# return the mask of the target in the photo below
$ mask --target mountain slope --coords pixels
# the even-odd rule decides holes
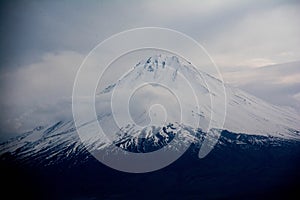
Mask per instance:
[[[163,199],[178,198],[199,198],[210,199],[219,198],[226,199],[231,198],[235,199],[240,198],[270,198],[275,199],[279,198],[296,197],[291,195],[298,190],[298,181],[300,176],[298,168],[300,161],[300,141],[279,138],[245,134],[240,134],[223,131],[217,144],[210,154],[203,159],[198,159],[197,155],[203,134],[200,130],[190,130],[197,138],[185,154],[170,166],[152,173],[138,174],[123,173],[112,169],[98,162],[81,143],[75,132],[67,128],[72,122],[62,122],[48,127],[40,127],[28,133],[5,144],[1,144],[0,166],[4,173],[2,179],[6,183],[15,182],[13,188],[32,199],[107,199],[115,198],[126,199],[137,196],[151,199],[159,197]],[[144,152],[139,149],[147,149],[144,143],[132,143],[131,139],[121,141],[123,145],[127,142],[127,151]],[[12,185],[5,185],[5,190],[9,189]],[[4,149],[8,144],[10,148]],[[16,164],[19,168],[14,167]]]
[[[116,98],[130,99],[129,94],[136,86],[147,83],[149,87],[144,87],[144,92],[136,96],[136,100],[134,106],[135,113],[133,112],[130,117],[143,121],[147,121],[149,105],[157,102],[157,98],[159,98],[159,103],[166,107],[167,111],[172,110],[168,114],[169,122],[178,122],[178,116],[174,109],[178,106],[176,96],[181,104],[183,116],[187,116],[185,122],[191,124],[195,121],[200,120],[199,127],[206,131],[209,128],[219,128],[224,114],[224,108],[226,108],[224,129],[234,132],[241,132],[246,134],[269,135],[280,137],[299,138],[298,130],[300,130],[300,116],[295,112],[270,104],[243,91],[225,84],[225,93],[221,81],[205,73],[195,69],[189,62],[174,56],[155,55],[145,60],[139,62],[131,71],[116,82],[109,85],[104,89],[98,92],[97,98],[100,103],[112,95],[113,90],[115,95],[111,98],[113,103]],[[114,116],[126,118],[121,120],[124,125],[128,124],[127,116],[123,117],[121,112],[125,112],[120,105],[127,108],[123,101],[119,101],[115,104]],[[154,94],[163,86],[171,90],[177,95],[163,97],[162,93]],[[98,112],[107,112],[108,108],[101,108]],[[192,95],[196,95],[199,107],[196,107],[195,97]],[[172,109],[168,110],[168,106],[172,105]],[[124,94],[125,90],[129,95]],[[167,89],[164,93],[168,93]],[[116,93],[120,93],[119,97]],[[150,97],[153,93],[153,98]]]
[[[99,123],[104,126],[104,130],[109,130],[113,140],[104,139],[97,135],[83,145],[76,132],[75,123],[71,120],[61,121],[51,125],[38,127],[11,140],[1,144],[0,149],[1,154],[7,153],[16,157],[22,157],[22,161],[29,162],[35,157],[48,164],[67,160],[71,160],[86,149],[90,150],[97,149],[109,149],[119,147],[128,151],[142,153],[154,151],[168,145],[174,137],[180,135],[180,142],[170,147],[175,149],[182,145],[188,145],[192,143],[200,145],[207,134],[211,112],[216,115],[221,112],[211,105],[211,96],[214,96],[215,104],[222,104],[222,82],[207,74],[203,73],[199,74],[195,68],[189,63],[176,57],[157,55],[140,62],[127,74],[121,79],[99,92],[95,103],[102,106],[97,110]],[[267,103],[238,89],[225,85],[227,100],[227,112],[225,124],[223,129],[231,132],[253,136],[253,135],[266,136],[268,142],[275,138],[294,139],[298,140],[300,136],[298,122],[300,117],[290,111]],[[152,85],[148,88],[143,89],[148,98],[142,98],[144,93],[133,95],[136,99],[132,100],[135,109],[131,117],[137,120],[137,124],[133,124],[123,119],[124,126],[115,128],[109,123],[112,118],[112,111],[100,103],[108,100],[114,89],[122,95],[135,85],[145,81],[165,84],[178,93],[184,89],[186,79],[192,85],[199,98],[199,109],[198,111],[184,92],[182,101],[187,123],[199,118],[199,126],[193,126],[175,121],[178,119],[174,110],[176,103],[171,95],[161,98],[163,93],[154,94],[159,90],[159,85]],[[150,105],[156,102],[159,96],[158,102],[166,106],[167,110],[171,110],[166,121],[161,124],[152,124],[154,116],[150,121],[150,125],[142,124],[149,119],[148,110]],[[113,113],[118,116],[117,112],[127,106],[122,105]],[[89,126],[92,122],[82,122],[81,127]],[[261,142],[259,138],[255,141]]]

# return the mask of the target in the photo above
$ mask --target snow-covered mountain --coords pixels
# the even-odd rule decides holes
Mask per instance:
[[[140,194],[152,199],[158,196],[168,199],[201,197],[205,199],[226,198],[238,199],[242,197],[257,198],[255,197],[277,198],[281,196],[285,197],[298,189],[299,172],[298,168],[300,147],[299,118],[293,111],[272,105],[240,90],[225,84],[227,102],[223,101],[224,97],[223,86],[221,81],[203,72],[198,72],[190,63],[176,57],[157,55],[141,61],[124,76],[118,80],[97,89],[96,106],[98,122],[106,133],[110,134],[108,138],[98,133],[93,121],[85,120],[78,122],[71,119],[67,119],[35,128],[18,136],[0,144],[0,165],[4,175],[4,182],[13,182],[17,184],[16,190],[23,194],[30,191],[34,194],[30,199],[109,199],[113,198],[128,199]],[[155,152],[164,148],[171,152],[181,152],[185,147],[189,147],[180,158],[168,166],[154,172],[139,174],[123,173],[112,169],[99,162],[90,152],[100,150],[104,159],[118,158],[120,154],[125,155],[130,152],[143,156],[143,153]],[[214,149],[203,159],[198,159],[202,148],[206,144],[214,144]],[[227,111],[224,127],[220,130],[218,120],[222,122],[223,108],[222,104],[226,105]],[[85,134],[89,136],[90,140],[83,140],[84,136],[77,134],[80,129],[86,130]],[[199,107],[195,107],[191,86],[198,98]],[[123,108],[129,108],[130,120],[126,116]],[[138,88],[134,87],[145,82],[150,83]],[[181,107],[183,118],[177,116]],[[117,106],[111,110],[110,102]],[[218,141],[213,138],[214,134],[218,135]],[[118,124],[112,122],[117,119]]]
[[[291,110],[287,110],[270,104],[238,89],[225,84],[225,92],[221,81],[203,72],[196,70],[189,62],[174,56],[155,55],[141,61],[124,76],[118,80],[98,90],[96,101],[98,120],[103,129],[110,132],[112,141],[98,136],[83,146],[77,134],[75,123],[71,120],[62,121],[49,125],[36,127],[36,128],[0,145],[0,154],[3,155],[8,153],[21,158],[23,162],[29,162],[36,158],[47,165],[53,163],[71,160],[86,149],[108,149],[120,147],[128,151],[137,152],[145,152],[154,151],[170,143],[176,135],[181,135],[180,143],[174,143],[178,146],[193,143],[201,143],[209,128],[219,128],[219,121],[222,121],[223,110],[219,110],[224,104],[226,108],[226,117],[223,129],[239,135],[249,135],[250,142],[260,143],[261,136],[265,142],[267,137],[271,141],[277,138],[298,140],[300,136],[299,116]],[[163,105],[166,113],[161,113],[159,109],[150,109],[152,104],[159,104]],[[85,121],[79,123],[78,128],[86,127],[93,122]],[[102,103],[111,101],[115,107],[111,111],[110,104]],[[115,119],[119,120],[117,126],[111,122]],[[128,107],[130,111],[130,119],[126,116]],[[197,95],[198,105],[195,101],[193,95]],[[142,83],[143,87],[135,88]],[[124,104],[124,100],[128,101],[128,105]],[[259,136],[254,140],[253,135]],[[183,119],[179,117],[181,111]],[[85,154],[87,159],[91,155]],[[226,96],[227,101],[223,102]],[[220,132],[223,130],[215,129]],[[175,149],[178,147],[170,146]]]
[[[204,133],[199,129],[191,129],[187,135],[193,143],[187,152],[179,159],[170,166],[152,173],[138,174],[123,173],[109,168],[102,164],[93,157],[81,143],[74,129],[74,122],[57,122],[49,126],[39,127],[7,142],[0,145],[0,167],[4,166],[2,182],[9,183],[13,180],[15,184],[13,188],[28,197],[28,191],[32,192],[35,199],[109,199],[117,197],[119,199],[128,199],[140,194],[152,199],[164,194],[163,198],[172,199],[189,197],[193,198],[197,195],[209,199],[216,197],[237,199],[241,197],[263,197],[275,199],[282,196],[286,198],[288,194],[295,194],[289,191],[298,191],[299,172],[298,168],[300,147],[300,141],[273,137],[233,133],[222,131],[219,140],[214,149],[205,159],[198,159],[199,144],[202,140]],[[115,145],[135,153],[143,153],[158,149],[162,145],[166,145],[172,138],[171,130],[178,127],[174,125],[164,130],[159,129],[156,135],[145,140],[138,140],[128,137],[124,137],[115,143]],[[97,148],[97,143],[95,147],[91,144],[90,148]],[[127,127],[128,132],[133,127]],[[19,168],[15,169],[16,164]]]
[[[210,75],[195,68],[189,62],[174,56],[155,55],[138,63],[130,72],[117,81],[109,85],[104,89],[100,91],[98,97],[100,101],[106,95],[110,95],[114,90],[113,102],[117,99],[115,104],[114,115],[121,118],[122,113],[126,111],[127,107],[131,108],[131,104],[125,107],[123,102],[118,99],[129,99],[130,92],[137,86],[148,83],[148,87],[143,87],[143,91],[135,95],[137,100],[132,100],[134,109],[130,116],[138,122],[147,121],[148,113],[147,111],[151,105],[157,102],[165,106],[169,119],[166,121],[173,122],[178,122],[178,114],[174,111],[178,106],[177,100],[180,102],[181,110],[186,122],[193,126],[193,122],[199,120],[199,128],[206,131],[208,127],[213,128],[219,128],[222,121],[224,107],[226,107],[224,129],[234,132],[238,132],[247,134],[268,135],[292,138],[298,138],[297,130],[300,130],[300,116],[295,112],[291,110],[270,104],[239,89],[223,83],[219,80]],[[160,85],[170,88],[175,95],[165,95],[170,91],[164,90],[157,92],[160,88]],[[197,106],[194,95],[196,95],[199,107]],[[125,116],[124,125],[129,122]]]

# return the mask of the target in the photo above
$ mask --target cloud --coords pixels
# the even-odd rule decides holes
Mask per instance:
[[[293,107],[295,109],[300,113],[300,105],[298,100],[298,95],[300,92],[300,61],[296,61],[298,62],[293,62],[273,65],[256,68],[243,68],[243,70],[238,70],[234,67],[227,71],[223,73],[224,78],[227,83],[234,85],[250,93],[267,101],[277,105]]]
[[[233,66],[238,67],[248,64],[250,68],[263,65],[257,61],[267,61],[270,63],[282,63],[299,60],[300,56],[300,38],[297,36],[300,35],[299,17],[300,17],[298,10],[300,8],[298,4],[294,5],[291,5],[280,5],[261,10],[262,9],[257,9],[247,12],[240,16],[239,20],[224,29],[217,34],[213,34],[214,38],[208,47],[213,55],[214,54],[215,59],[220,66],[227,67]]]
[[[75,52],[65,51],[64,52],[50,53],[44,55],[39,62],[24,66],[15,70],[8,71],[0,76],[2,97],[0,102],[0,106],[2,110],[1,119],[1,132],[11,133],[23,131],[36,125],[49,123],[49,122],[64,118],[66,116],[71,116],[71,100],[73,85],[76,73],[83,59],[82,55]]]
[[[272,65],[277,64],[275,62],[269,59],[263,58],[254,58],[252,59],[243,61],[240,63],[235,64],[238,66],[241,66],[252,67],[256,68],[265,66],[270,65]]]
[[[63,1],[19,3],[6,3],[1,6],[3,15],[1,22],[4,31],[1,35],[1,59],[7,67],[15,66],[16,67],[35,62],[46,53],[58,51],[73,51],[86,54],[97,44],[113,34],[132,28],[147,26],[157,26],[171,28],[188,34],[204,45],[218,62],[222,66],[234,66],[243,61],[258,58],[269,59],[276,63],[281,63],[300,59],[299,38],[299,11],[300,4],[295,1],[239,1],[235,0],[219,1],[198,1],[191,0],[187,1],[129,1],[125,3],[120,1],[98,1],[87,4],[77,0],[72,6]],[[226,62],[222,62],[223,56],[227,57]],[[284,55],[285,51],[290,53]],[[282,55],[277,57],[278,53]]]
[[[286,84],[295,84],[300,83],[300,73],[298,74],[293,74],[288,76],[284,76],[280,78],[279,79],[279,83]]]
[[[298,94],[293,95],[294,98],[298,101],[299,101],[300,104],[300,93],[296,93]]]

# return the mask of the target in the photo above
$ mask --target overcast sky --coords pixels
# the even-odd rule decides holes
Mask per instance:
[[[1,118],[1,133],[3,138],[12,133],[20,132],[28,128],[58,120],[69,114],[70,97],[76,72],[84,58],[95,45],[114,34],[132,28],[151,26],[170,28],[184,33],[192,37],[205,47],[222,71],[225,81],[239,87],[257,96],[275,104],[294,107],[299,111],[300,93],[300,61],[300,25],[300,1],[262,1],[237,1],[233,0],[221,1],[154,1],[119,1],[76,1],[71,4],[66,1],[9,1],[0,3],[1,38],[0,55],[0,86],[1,94],[0,107],[2,111]],[[53,104],[57,109],[60,105],[69,110],[53,109]],[[263,66],[276,65],[269,67]]]

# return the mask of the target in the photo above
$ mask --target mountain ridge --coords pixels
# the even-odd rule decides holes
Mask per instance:
[[[173,147],[176,151],[177,145],[189,145],[193,143],[201,144],[208,132],[205,130],[205,126],[191,126],[175,121],[167,121],[160,126],[152,126],[148,125],[142,128],[134,124],[128,123],[124,126],[118,127],[115,132],[111,132],[115,140],[111,141],[97,136],[87,141],[82,141],[77,133],[77,129],[88,125],[92,123],[91,121],[84,121],[76,128],[74,120],[62,120],[50,125],[38,126],[32,130],[6,142],[0,144],[0,155],[9,154],[30,159],[35,156],[48,155],[44,158],[51,161],[52,156],[60,158],[71,156],[74,152],[87,150],[113,148],[119,147],[125,150],[142,153],[149,151],[154,151],[168,145],[174,138],[181,134],[181,143],[176,143]],[[250,144],[252,139],[259,143],[263,141],[287,141],[289,140],[300,141],[300,133],[297,127],[297,117],[293,118],[293,114],[279,107],[271,105],[264,101],[254,97],[238,89],[226,85],[228,101],[228,114],[225,122],[225,126],[221,129],[217,129],[223,138],[226,131],[236,135],[232,141],[239,141],[239,138],[249,138]],[[171,58],[170,62],[159,61],[146,59],[145,63],[139,62],[125,78],[117,81],[113,87],[105,93],[98,93],[96,103],[103,102],[112,89],[120,86],[123,91],[127,85],[120,85],[124,82],[129,84],[135,84],[134,80],[144,79],[151,80],[161,78],[165,81],[174,81],[172,67],[168,64],[174,62],[178,63],[175,69],[176,73],[182,73],[194,79],[191,80],[194,86],[204,83],[198,75],[189,70],[190,63],[186,62],[184,64],[180,63],[178,59]],[[215,78],[209,75],[201,74],[206,77],[208,82],[212,87],[208,89],[204,84],[196,88],[200,95],[208,97],[211,95],[218,97],[218,90],[222,82]],[[209,101],[202,101],[200,113],[191,108],[187,101],[187,113],[193,117],[204,120],[209,117],[208,111],[218,113],[218,111],[209,108]],[[107,123],[107,119],[111,119],[113,113],[107,111],[105,106],[102,113],[97,110],[99,124],[106,124],[111,131],[110,123]],[[171,70],[167,73],[154,77],[152,69],[148,72],[148,65],[154,65],[163,67],[162,70]],[[139,120],[145,115],[138,115]],[[240,145],[246,142],[244,141],[240,141]],[[168,103],[172,100],[168,97]],[[176,76],[175,81],[180,79]],[[137,98],[138,102],[142,98]],[[135,102],[133,105],[138,106]],[[149,72],[151,75],[149,79]],[[277,114],[281,116],[276,117]],[[261,130],[257,132],[254,130]]]
[[[137,63],[128,74],[122,77],[116,82],[106,87],[105,89],[98,93],[97,98],[101,99],[101,96],[110,94],[114,90],[128,90],[135,85],[146,82],[150,83],[155,81],[166,85],[178,92],[179,88],[183,91],[185,88],[177,86],[187,79],[195,91],[200,104],[200,112],[191,106],[186,106],[187,112],[184,114],[190,115],[191,113],[204,117],[206,121],[200,127],[205,130],[213,121],[208,122],[212,114],[216,117],[217,121],[222,121],[218,116],[222,116],[222,111],[212,108],[211,100],[218,108],[222,108],[223,99],[227,98],[226,107],[227,111],[224,125],[224,129],[234,132],[240,132],[252,134],[260,134],[264,135],[271,134],[275,136],[299,137],[292,132],[300,130],[300,126],[298,123],[300,116],[292,110],[270,104],[265,101],[260,99],[237,88],[224,83],[220,80],[204,72],[198,70],[187,61],[180,59],[175,56],[170,56],[154,55]],[[193,103],[185,100],[187,97],[181,100],[188,105]],[[225,93],[221,90],[224,85]],[[179,73],[183,78],[179,79]]]

